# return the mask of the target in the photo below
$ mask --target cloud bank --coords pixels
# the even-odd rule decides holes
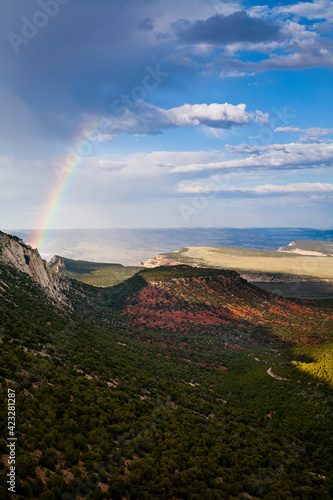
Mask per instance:
[[[268,169],[275,170],[324,167],[331,167],[333,162],[333,143],[310,143],[306,144],[300,143],[291,143],[289,144],[276,144],[261,146],[242,145],[229,147],[229,151],[233,153],[244,153],[249,154],[249,156],[212,163],[200,163],[175,167],[172,172],[191,172],[208,170],[234,170],[238,169],[253,170],[261,170]]]
[[[240,41],[247,42],[254,42],[269,41],[278,39],[280,34],[280,28],[277,24],[270,21],[255,17],[251,17],[244,11],[240,11],[227,16],[217,14],[205,20],[199,20],[189,26],[185,24],[184,29],[178,29],[178,36],[182,39],[188,42],[201,42],[221,44],[231,43]],[[174,28],[177,30],[177,23]]]
[[[254,113],[247,112],[245,104],[232,105],[228,103],[220,104],[216,103],[208,104],[185,104],[182,106],[169,109],[163,109],[147,103],[143,101],[137,101],[130,106],[119,106],[112,117],[105,119],[104,123],[108,130],[113,133],[125,132],[129,133],[152,134],[159,133],[164,129],[180,127],[188,127],[205,126],[214,128],[229,129],[233,126],[240,126],[247,125],[254,121],[264,124],[268,123],[268,115],[258,110]]]
[[[260,185],[253,187],[239,187],[228,185],[219,185],[217,178],[211,180],[198,182],[186,181],[180,182],[178,185],[178,192],[189,194],[199,194],[216,193],[248,195],[272,195],[295,194],[324,193],[329,193],[333,192],[333,184],[320,182],[314,183],[305,182],[303,183],[290,183],[286,185],[276,185],[272,184]]]

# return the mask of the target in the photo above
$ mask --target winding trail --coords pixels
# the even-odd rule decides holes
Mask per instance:
[[[286,381],[291,380],[277,375],[274,373],[273,372],[271,366],[267,371],[268,374],[272,377],[278,380],[282,380]]]

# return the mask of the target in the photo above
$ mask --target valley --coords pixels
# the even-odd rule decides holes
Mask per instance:
[[[6,485],[7,459],[5,414],[1,431],[0,498],[81,499],[188,499],[307,498],[330,499],[333,489],[332,463],[333,339],[333,308],[328,302],[281,298],[256,287],[234,270],[192,267],[182,264],[152,268],[137,268],[136,274],[112,287],[98,287],[67,277],[61,272],[52,275],[64,300],[61,304],[48,295],[33,277],[17,268],[0,250],[1,341],[0,348],[0,391],[1,407],[4,414],[8,387],[16,391],[17,495],[9,497]],[[89,265],[80,263],[79,270],[89,271]]]
[[[0,500],[333,500],[333,127],[332,123],[333,55],[333,0],[243,1],[223,0],[6,0],[1,2],[1,52],[0,259]]]
[[[184,264],[196,267],[208,267],[237,270],[244,279],[262,289],[284,297],[295,298],[333,300],[333,259],[329,258],[330,246],[329,242],[315,241],[296,241],[286,247],[282,247],[277,251],[251,250],[233,247],[187,247],[171,253],[161,254],[150,258],[144,262],[139,262],[132,266],[123,266],[119,264],[111,264],[74,260],[58,256],[54,256],[50,263],[51,270],[65,274],[66,276],[91,285],[106,287],[115,285],[131,277],[143,268]],[[299,252],[310,252],[310,255],[303,255],[294,250],[299,247]],[[314,256],[313,252],[320,254]]]
[[[91,285],[104,287],[107,286],[113,286],[133,276],[139,269],[134,266],[124,266],[120,264],[110,264],[69,259],[55,255],[51,260],[49,264],[51,271],[64,274],[68,277]]]

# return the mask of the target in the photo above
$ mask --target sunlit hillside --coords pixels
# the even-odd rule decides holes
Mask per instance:
[[[299,255],[268,251],[250,250],[240,248],[222,247],[198,246],[183,248],[173,253],[163,254],[168,258],[174,259],[187,264],[195,264],[203,266],[217,267],[245,272],[269,273],[296,276],[313,277],[333,279],[333,258],[303,256]]]

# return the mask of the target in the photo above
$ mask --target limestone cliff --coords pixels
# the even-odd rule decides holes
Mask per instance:
[[[65,271],[66,270],[66,266],[63,258],[55,255],[55,257],[54,255],[49,263],[50,268],[55,272],[53,273],[61,273]]]
[[[42,259],[37,249],[34,249],[18,238],[0,232],[0,261],[4,262],[5,264],[13,266],[19,270],[31,276],[45,291],[45,293],[59,304],[66,303],[66,298],[63,292],[64,287],[66,287],[65,283],[61,283],[58,277],[53,273],[51,271],[46,261]]]
[[[333,242],[327,241],[304,241],[300,240],[298,241],[293,241],[286,246],[283,246],[278,249],[277,252],[286,252],[299,255],[321,257],[333,257]]]
[[[143,266],[149,268],[153,268],[161,266],[170,266],[179,265],[183,264],[183,262],[165,257],[163,254],[160,254],[153,258],[150,258],[144,262]],[[189,265],[192,267],[199,267],[195,264],[191,263],[187,265]]]

